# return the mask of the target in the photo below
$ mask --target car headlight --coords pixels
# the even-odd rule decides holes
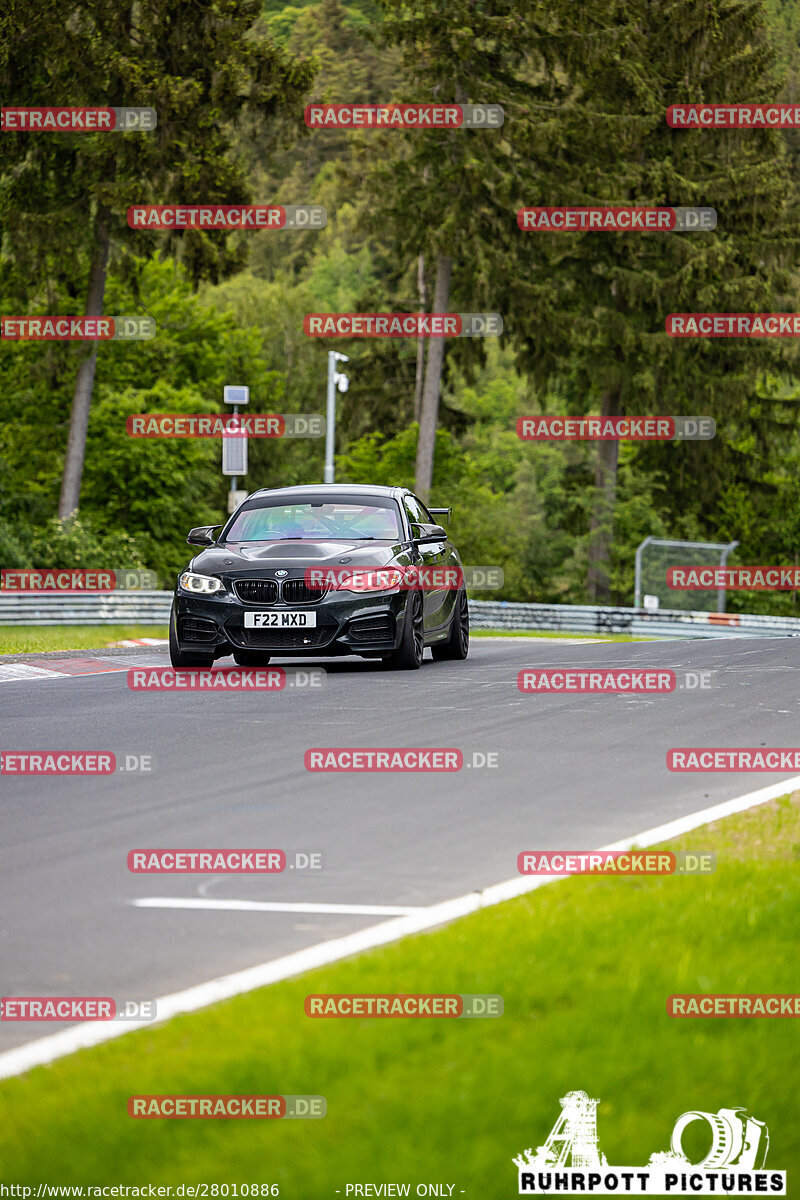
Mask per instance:
[[[184,590],[198,594],[210,595],[224,590],[224,584],[219,578],[186,571],[180,576],[179,583]]]
[[[358,593],[365,593],[389,591],[395,590],[403,584],[404,578],[404,571],[397,568],[362,569],[343,572],[336,580],[334,590],[346,590]]]

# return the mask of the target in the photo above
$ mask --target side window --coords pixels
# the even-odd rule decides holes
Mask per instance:
[[[404,497],[404,503],[406,511],[410,521],[416,524],[426,524],[434,523],[430,514],[421,502],[414,495],[408,494]]]
[[[412,527],[416,524],[425,524],[427,518],[422,510],[422,506],[415,496],[403,496],[403,504],[405,513]],[[411,536],[414,536],[414,528],[411,529]]]
[[[424,504],[415,497],[416,502],[423,515],[424,520],[426,523],[433,524],[437,523]]]

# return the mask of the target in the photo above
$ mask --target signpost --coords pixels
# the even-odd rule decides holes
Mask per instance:
[[[246,435],[222,437],[222,471],[223,475],[232,477],[228,498],[228,512],[232,514],[247,495],[246,490],[237,490],[237,477],[246,475],[248,466],[248,440]],[[224,387],[224,403],[233,406],[233,415],[238,415],[239,406],[249,404],[249,386],[229,385]]]

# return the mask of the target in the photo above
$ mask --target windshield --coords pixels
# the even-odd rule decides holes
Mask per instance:
[[[298,501],[287,503],[258,502],[237,514],[225,535],[225,542],[271,541],[291,539],[314,540],[400,540],[398,511],[392,502],[366,504],[345,499],[328,502]]]

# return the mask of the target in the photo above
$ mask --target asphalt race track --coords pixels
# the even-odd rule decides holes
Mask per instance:
[[[75,995],[151,999],[386,920],[384,915],[136,907],[136,899],[180,898],[413,907],[429,905],[516,876],[516,855],[524,849],[592,849],[787,777],[778,773],[675,774],[664,763],[670,746],[790,746],[798,744],[800,642],[790,639],[588,644],[522,639],[474,639],[466,663],[425,663],[419,672],[394,672],[354,659],[299,663],[327,669],[322,688],[290,686],[278,693],[145,693],[128,690],[125,672],[0,681],[2,750],[96,750],[153,757],[151,773],[121,772],[105,778],[0,776],[3,833],[0,860],[2,992],[10,996]],[[324,868],[269,875],[136,875],[127,870],[127,851],[142,847],[260,847],[322,852]],[[600,666],[711,671],[710,686],[652,696],[528,695],[517,691],[517,673],[522,667]],[[463,752],[465,765],[458,773],[311,773],[303,766],[306,748],[325,747],[455,747]],[[65,1024],[4,1022],[0,1027],[0,1051],[57,1032]],[[165,652],[95,652],[112,666],[169,662]],[[498,754],[496,769],[467,766],[474,752]],[[288,668],[290,685],[297,661],[273,659]]]

